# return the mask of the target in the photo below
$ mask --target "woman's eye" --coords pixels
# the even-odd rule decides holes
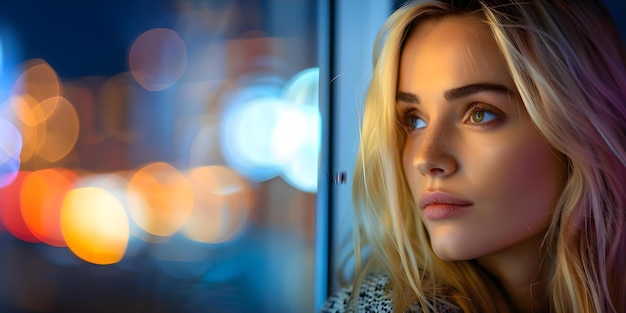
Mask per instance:
[[[472,111],[471,111],[469,116],[469,120],[468,123],[473,124],[487,123],[498,118],[499,116],[492,112],[488,110],[484,109],[476,109]]]
[[[409,130],[412,130],[424,128],[427,126],[426,122],[422,119],[416,116],[408,116],[407,119],[407,125]]]
[[[426,121],[419,116],[421,116],[420,112],[414,109],[408,109],[403,112],[399,112],[398,117],[398,121],[401,126],[407,133],[420,129],[427,127]]]
[[[407,132],[408,132],[426,127],[426,123],[424,120],[413,114],[408,114],[404,117],[402,125]]]

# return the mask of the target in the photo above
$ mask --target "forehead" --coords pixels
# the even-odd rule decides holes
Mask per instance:
[[[399,70],[399,90],[418,93],[421,89],[437,88],[450,88],[472,83],[483,82],[490,82],[502,84],[515,90],[503,57],[493,37],[489,28],[478,16],[472,15],[429,19],[421,22],[409,35],[403,47]]]

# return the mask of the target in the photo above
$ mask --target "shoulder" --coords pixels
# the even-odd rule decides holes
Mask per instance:
[[[372,273],[365,276],[354,298],[357,300],[357,312],[393,312],[392,301],[388,288],[389,278],[387,275],[379,273]],[[350,312],[355,313],[351,304],[349,306],[349,299],[353,292],[352,287],[347,287],[329,297],[322,309],[320,313],[345,313]],[[419,303],[414,303],[403,313],[424,313]],[[461,312],[457,307],[451,307],[438,305],[438,312],[448,312],[452,313]]]

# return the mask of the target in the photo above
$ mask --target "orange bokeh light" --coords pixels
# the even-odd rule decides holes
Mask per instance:
[[[56,105],[55,101],[48,101],[44,106],[42,104],[29,94],[25,94],[21,95],[13,95],[10,99],[11,107],[16,117],[24,124],[30,127],[35,126],[46,121],[55,109]],[[58,97],[48,98],[51,99],[55,99]]]
[[[188,176],[194,192],[195,202],[193,215],[184,228],[184,235],[195,241],[209,243],[215,243],[227,241],[236,236],[247,222],[252,204],[252,195],[247,182],[232,170],[222,166],[204,166],[190,170]]]
[[[55,168],[36,171],[27,176],[24,180],[20,194],[20,204],[21,210],[25,223],[33,235],[41,241],[52,246],[62,247],[66,246],[61,230],[60,219],[61,207],[63,200],[66,195],[73,187],[73,183],[77,178],[77,174],[67,169]]]
[[[22,150],[20,156],[22,163],[27,162],[32,159],[41,143],[45,140],[46,130],[46,124],[37,101],[29,95],[13,95],[9,100],[11,111],[9,112],[15,116],[12,119],[22,135]]]
[[[47,62],[42,59],[32,59],[23,63],[24,72],[19,76],[14,85],[12,91],[12,95],[30,95],[36,102],[40,102],[50,98],[57,97],[62,94],[62,86],[59,77],[55,71]],[[45,110],[42,113],[51,112]],[[52,105],[51,110],[55,109]]]
[[[182,173],[172,166],[164,162],[155,162],[138,169],[129,180],[127,202],[130,215],[134,222],[147,233],[158,236],[170,236],[179,230],[187,221],[191,215],[193,207],[193,192],[189,183]]]
[[[70,250],[80,258],[91,263],[105,265],[119,262],[123,257],[127,248],[130,236],[130,229],[128,217],[123,206],[114,195],[102,189],[94,187],[84,187],[68,191],[62,206],[61,217],[61,227],[64,238]]]
[[[78,139],[79,131],[79,122],[77,112],[71,103],[62,97],[54,97],[46,100],[41,103],[42,106],[48,106],[50,102],[57,103],[56,108],[52,115],[48,118],[46,128],[46,135],[37,148],[37,155],[49,162],[54,162],[58,161],[69,154],[75,146]]]

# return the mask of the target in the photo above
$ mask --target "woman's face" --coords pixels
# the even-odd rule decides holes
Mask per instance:
[[[401,56],[397,97],[398,118],[408,132],[403,154],[403,168],[420,215],[429,235],[433,249],[440,258],[447,260],[468,260],[490,255],[518,246],[545,233],[555,204],[562,190],[566,175],[566,166],[557,153],[551,149],[531,121],[523,105],[500,52],[487,27],[476,17],[452,17],[422,22],[408,37]]]

